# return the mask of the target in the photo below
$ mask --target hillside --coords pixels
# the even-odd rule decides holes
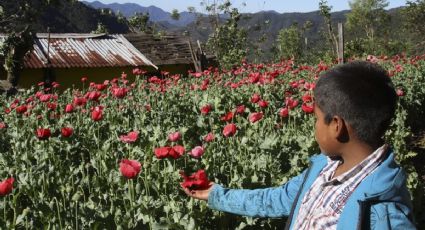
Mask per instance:
[[[102,14],[97,10],[78,1],[57,1],[57,4],[47,7],[47,9],[41,13],[36,22],[35,21],[32,25],[35,31],[40,32],[47,32],[47,28],[50,27],[50,32],[61,33],[89,33],[96,30],[98,23],[104,24],[108,29],[110,33],[127,33],[129,30],[127,25],[121,22],[113,15],[108,15]],[[15,1],[5,0],[0,0],[0,5],[6,10],[10,11],[17,10],[19,4]],[[32,4],[36,5],[37,0],[33,0]]]

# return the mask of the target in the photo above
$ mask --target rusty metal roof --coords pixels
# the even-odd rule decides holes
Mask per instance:
[[[44,68],[48,67],[48,60],[50,60],[50,67],[58,68],[93,67],[115,67],[138,66],[152,66],[158,68],[138,50],[122,35],[92,34],[50,34],[50,39],[48,34],[42,34],[38,33],[34,43],[34,49],[25,57],[24,68]]]

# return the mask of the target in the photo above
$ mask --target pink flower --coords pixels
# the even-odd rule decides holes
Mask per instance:
[[[261,112],[255,112],[257,113],[253,113],[249,115],[249,121],[252,123],[254,123],[262,119],[263,117],[263,113]]]
[[[173,132],[175,133],[170,133],[168,136],[168,140],[172,142],[176,142],[180,140],[181,138],[181,134],[178,132]]]
[[[212,142],[215,138],[214,134],[210,132],[211,133],[209,133],[204,137],[204,141],[207,142]]]
[[[89,79],[86,77],[82,77],[81,79],[81,83],[82,81],[83,83],[87,81]]]
[[[189,154],[190,155],[195,158],[199,158],[203,155],[205,151],[203,147],[201,146],[195,146],[197,147],[193,148]]]
[[[125,143],[132,143],[136,142],[136,141],[138,138],[139,132],[135,131],[131,131],[133,132],[130,132],[126,135],[121,135],[120,137],[120,141],[124,142]]]
[[[397,89],[396,92],[396,94],[400,97],[404,96],[405,94],[403,90],[401,89]]]
[[[223,134],[225,137],[229,137],[234,136],[237,130],[237,126],[235,124],[231,123],[231,124],[226,125],[223,130]]]
[[[8,127],[7,126],[4,122],[0,122],[0,129],[4,129]]]
[[[62,136],[66,138],[72,136],[73,132],[73,129],[70,127],[65,127],[61,129],[61,132]]]
[[[5,196],[12,192],[13,188],[14,178],[9,178],[5,180],[1,182],[0,183],[0,196]]]
[[[132,179],[136,177],[140,171],[141,169],[141,163],[136,160],[122,159],[120,165],[120,171],[123,176],[128,179]]]

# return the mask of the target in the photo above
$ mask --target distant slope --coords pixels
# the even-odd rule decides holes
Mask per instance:
[[[58,1],[58,4],[53,6],[48,7],[46,11],[44,11],[33,25],[33,28],[38,32],[47,32],[47,28],[49,27],[51,32],[58,33],[89,33],[92,31],[96,30],[98,23],[104,24],[108,29],[110,33],[127,33],[129,30],[125,23],[120,22],[114,15],[102,15],[99,11],[88,6],[78,1]],[[0,0],[1,5],[9,9],[18,7],[16,1],[6,0]],[[32,0],[37,1],[39,0]]]
[[[165,11],[155,6],[150,6],[146,7],[133,3],[125,3],[121,4],[115,3],[109,4],[105,4],[98,1],[90,2],[83,1],[83,3],[87,5],[96,9],[100,9],[107,8],[112,10],[116,13],[120,13],[124,16],[128,18],[132,16],[136,13],[149,13],[151,22],[167,22],[170,24],[178,26],[185,26],[190,23],[194,21],[196,17],[193,13],[185,12],[180,12],[180,20],[175,20],[171,18],[171,13]]]

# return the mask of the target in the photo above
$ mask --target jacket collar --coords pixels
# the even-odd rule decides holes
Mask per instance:
[[[395,156],[392,149],[388,148],[387,152],[382,160],[381,164],[378,166],[374,172],[363,180],[360,186],[365,189],[363,195],[365,200],[389,200],[398,195],[398,191],[405,183],[406,177],[404,171],[399,167],[395,161]],[[314,168],[318,167],[320,172],[327,163],[327,156],[322,153],[311,157],[311,162],[314,166]]]

